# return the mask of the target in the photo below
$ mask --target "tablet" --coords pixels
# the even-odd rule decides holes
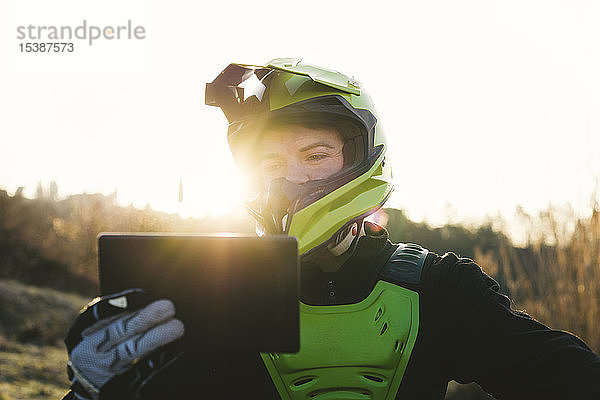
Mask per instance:
[[[131,288],[144,288],[154,299],[169,298],[174,302],[177,317],[184,322],[186,332],[182,342],[184,347],[191,350],[212,353],[266,352],[293,353],[299,351],[299,267],[296,238],[286,236],[273,236],[263,237],[160,234],[102,233],[98,239],[99,271],[101,295],[114,293]]]

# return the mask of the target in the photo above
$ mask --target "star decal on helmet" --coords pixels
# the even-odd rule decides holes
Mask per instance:
[[[266,87],[258,78],[253,71],[249,76],[244,79],[241,83],[236,86],[243,89],[243,100],[238,97],[238,101],[243,101],[244,102],[250,97],[254,96],[260,101],[262,101],[263,95],[266,89]]]

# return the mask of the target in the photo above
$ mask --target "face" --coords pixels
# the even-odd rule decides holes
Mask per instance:
[[[312,129],[301,126],[286,126],[271,129],[263,133],[260,145],[260,158],[263,184],[267,187],[272,180],[279,178],[284,178],[293,183],[300,184],[310,181],[328,178],[342,169],[343,165],[343,139],[341,134],[333,128],[317,129]]]

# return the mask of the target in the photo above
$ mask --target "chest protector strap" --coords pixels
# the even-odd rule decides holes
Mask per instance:
[[[394,399],[402,379],[417,337],[419,321],[419,297],[417,292],[401,287],[402,283],[418,284],[427,251],[416,245],[401,244],[390,258],[372,292],[363,300],[354,304],[323,306],[312,306],[300,302],[300,351],[294,354],[274,353],[260,353],[265,365],[282,399],[287,400],[297,400],[301,399],[320,400]]]

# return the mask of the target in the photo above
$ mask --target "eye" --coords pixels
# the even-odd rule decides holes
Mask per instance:
[[[324,159],[328,157],[328,154],[318,153],[314,154],[312,154],[307,157],[307,160],[310,161],[318,161]]]
[[[262,167],[264,172],[268,172],[272,173],[275,172],[281,168],[283,164],[279,162],[263,162],[263,163]]]

